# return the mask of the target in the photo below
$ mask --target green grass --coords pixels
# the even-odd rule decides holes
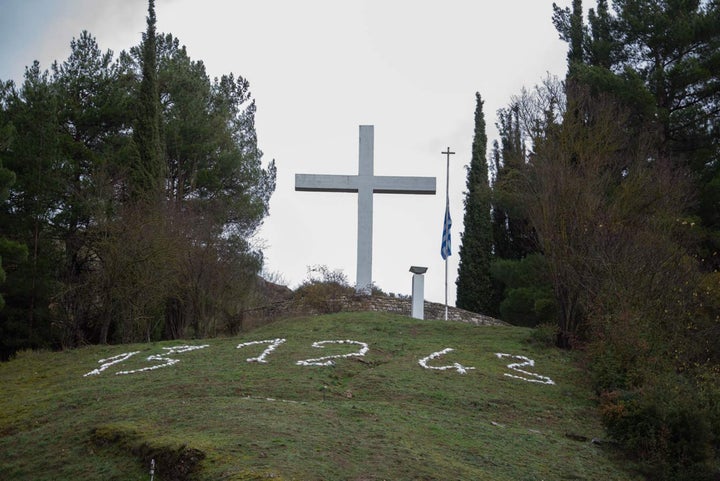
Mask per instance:
[[[592,395],[581,372],[568,353],[527,344],[530,330],[506,327],[476,327],[460,323],[414,320],[400,316],[374,313],[344,313],[281,321],[233,338],[118,346],[97,346],[59,353],[27,352],[0,367],[0,480],[149,480],[149,458],[158,460],[155,479],[247,480],[262,479],[307,480],[617,480],[637,479],[608,444],[591,444],[590,438],[603,438]],[[314,341],[348,339],[370,344],[365,357],[344,358],[327,367],[296,365],[298,360],[355,351],[359,347],[351,344],[330,344],[321,349],[311,347]],[[554,385],[532,383],[506,376],[510,360],[497,358],[497,352],[526,356],[536,361],[531,371],[552,378]],[[114,373],[161,364],[146,357],[180,344],[210,345],[206,348],[168,356],[180,361],[173,366],[121,376]],[[429,363],[433,366],[460,364],[476,368],[467,372],[428,370],[417,364],[420,359],[448,347],[455,350]],[[246,358],[260,355],[267,344],[236,348],[239,343],[276,338],[288,339],[267,357],[267,364],[245,362]],[[142,352],[93,376],[83,375],[100,366],[98,360],[133,351]]]

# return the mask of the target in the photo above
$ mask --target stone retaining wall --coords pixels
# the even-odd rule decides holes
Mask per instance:
[[[293,299],[277,302],[258,308],[243,311],[242,324],[244,330],[255,327],[280,318],[307,315],[314,315],[338,312],[348,312],[367,311],[397,313],[401,315],[410,316],[411,312],[411,299],[407,299],[381,296],[366,296],[355,295],[326,299],[319,306],[317,302],[311,305],[301,299]],[[448,320],[464,322],[476,325],[490,325],[495,326],[508,324],[497,319],[448,306]],[[444,320],[445,306],[442,304],[425,301],[424,306],[424,318],[432,320]]]

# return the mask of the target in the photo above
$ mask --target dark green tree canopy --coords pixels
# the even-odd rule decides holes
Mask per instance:
[[[134,138],[138,151],[138,155],[131,167],[130,187],[132,195],[136,198],[148,197],[151,199],[161,197],[164,186],[165,163],[163,156],[163,148],[161,136],[161,119],[158,74],[156,20],[154,5],[154,0],[149,0],[147,26],[140,49],[141,50],[140,61],[141,79],[138,91],[136,107],[137,111],[135,119]]]
[[[91,33],[83,32],[71,42],[71,56],[43,72],[36,61],[27,71],[22,86],[0,82],[0,191],[8,193],[0,211],[0,254],[8,267],[3,293],[7,305],[0,313],[0,358],[6,359],[19,348],[69,346],[85,343],[158,339],[192,335],[201,336],[235,329],[262,261],[262,253],[250,239],[268,213],[268,204],[275,187],[275,162],[264,165],[255,130],[256,106],[247,79],[231,74],[210,80],[201,61],[195,61],[171,34],[157,34],[154,1],[150,1],[143,43],[115,57],[111,51],[102,51]],[[28,259],[5,257],[6,240],[28,247]]]
[[[569,67],[569,80],[590,86],[597,92],[609,92],[623,101],[635,117],[635,126],[655,133],[657,156],[668,159],[687,169],[696,177],[698,200],[691,214],[700,219],[707,234],[696,255],[704,259],[708,270],[720,268],[720,260],[712,254],[720,249],[720,111],[720,7],[717,1],[685,0],[670,1],[658,0],[619,0],[612,2],[613,13],[609,11],[607,1],[599,0],[588,16],[589,24],[583,27],[583,56],[574,55]],[[578,10],[555,8],[554,22],[561,38],[570,43],[570,50],[574,51],[572,23],[578,19]]]

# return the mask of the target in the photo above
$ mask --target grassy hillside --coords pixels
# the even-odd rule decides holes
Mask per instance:
[[[151,457],[158,461],[155,479],[247,480],[262,479],[307,480],[605,480],[633,480],[608,445],[589,441],[604,435],[594,410],[592,395],[567,353],[534,347],[526,342],[530,331],[521,328],[472,326],[373,313],[346,313],[278,322],[236,338],[134,345],[92,347],[60,353],[22,353],[16,360],[0,365],[0,480],[148,480]],[[336,358],[332,366],[298,365],[297,361],[362,351],[359,343],[326,343],[313,348],[314,341],[358,341],[368,344],[366,355]],[[533,358],[536,366],[519,368],[537,376],[509,369],[507,364],[527,362],[517,358],[499,358],[496,352]],[[286,338],[260,362],[247,362],[275,344],[250,342]],[[445,370],[425,369],[418,361],[447,348],[454,349],[425,362],[430,367],[450,366]],[[208,346],[181,352],[180,345]]]

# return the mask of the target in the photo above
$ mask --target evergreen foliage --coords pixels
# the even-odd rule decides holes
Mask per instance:
[[[6,280],[6,274],[3,266],[3,262],[6,266],[23,262],[27,257],[27,247],[4,237],[0,237],[0,289]],[[0,203],[4,203],[8,198],[10,194],[10,188],[14,183],[16,178],[14,173],[2,166],[2,162],[0,157]],[[5,124],[0,117],[0,153],[4,152],[9,149],[12,141],[13,130],[11,124]],[[0,290],[0,312],[5,307],[5,301]]]
[[[520,104],[514,100],[509,107],[498,111],[498,122],[497,126],[501,139],[500,146],[494,145],[493,157],[494,161],[495,177],[493,188],[492,220],[493,226],[493,249],[495,257],[503,259],[514,259],[518,260],[537,250],[535,237],[532,228],[513,195],[518,187],[518,182],[522,177],[526,169],[527,152],[523,138],[524,136],[520,116]]]
[[[557,325],[555,340],[560,347],[583,347],[601,403],[601,411],[608,431],[632,455],[637,457],[650,479],[714,479],[720,466],[720,411],[716,402],[720,354],[717,342],[720,305],[720,221],[720,176],[720,82],[720,3],[703,1],[620,0],[611,3],[599,0],[584,24],[582,1],[574,0],[571,8],[554,7],[553,21],[561,38],[568,43],[568,72],[565,83],[548,79],[543,84],[512,98],[508,108],[497,111],[500,140],[494,142],[491,157],[495,175],[492,196],[492,297],[503,320],[532,326],[554,317]]]
[[[567,56],[569,67],[577,63],[582,63],[584,56],[584,30],[583,19],[582,0],[573,0],[572,8],[567,7],[563,10],[553,2],[553,8],[554,12],[552,20],[560,35],[561,39],[569,44]]]
[[[694,252],[708,272],[720,268],[720,215],[720,119],[720,84],[717,80],[720,69],[720,4],[698,0],[674,2],[655,0],[620,0],[612,2],[614,14],[609,11],[608,1],[597,1],[597,8],[589,11],[589,26],[583,26],[583,56],[574,55],[569,67],[569,81],[582,83],[600,92],[609,92],[624,100],[641,123],[654,132],[659,156],[670,159],[677,165],[688,169],[695,176],[698,201],[690,213],[699,218],[706,233]],[[571,51],[575,50],[570,25],[577,16],[576,12],[555,7],[554,22],[561,38],[569,42]]]
[[[467,173],[465,200],[464,231],[461,237],[461,246],[459,250],[459,265],[457,282],[457,298],[456,305],[460,308],[479,313],[488,313],[492,312],[491,299],[490,264],[492,253],[492,234],[490,213],[491,199],[486,152],[487,139],[481,94],[476,93],[476,105],[474,117],[475,122],[471,161]]]
[[[491,196],[492,262],[507,260],[518,262],[539,250],[536,234],[516,196],[521,181],[528,169],[528,151],[526,147],[526,141],[541,132],[544,124],[552,118],[531,118],[530,111],[539,107],[528,100],[528,93],[523,90],[523,95],[512,99],[509,107],[497,110],[498,121],[496,125],[500,135],[500,142],[494,141],[491,155],[494,178]],[[491,270],[490,275],[491,290],[488,314],[502,317],[501,306],[509,292],[504,281]],[[534,312],[530,309],[521,316],[517,314],[503,320],[510,322],[521,317],[533,318]],[[545,107],[542,114],[549,116],[554,104]]]
[[[275,187],[275,163],[263,166],[254,125],[255,106],[246,79],[229,74],[210,81],[201,62],[191,60],[176,38],[155,33],[154,1],[149,2],[148,28],[140,45],[118,55],[101,51],[94,37],[87,32],[72,40],[70,56],[44,73],[37,62],[27,69],[22,86],[4,82],[0,91],[0,164],[17,175],[0,210],[0,237],[12,242],[1,247],[27,245],[27,260],[1,252],[8,277],[3,290],[6,306],[0,313],[0,359],[7,359],[20,349],[40,347],[68,347],[96,342],[118,342],[207,335],[235,331],[262,262],[262,253],[252,246],[250,239],[268,212],[268,201]]]
[[[716,402],[720,354],[716,341],[720,308],[718,193],[720,90],[717,73],[720,59],[720,3],[711,1],[616,0],[611,14],[606,0],[599,0],[582,27],[582,55],[578,54],[577,21],[581,21],[582,4],[575,2],[572,10],[555,8],[553,20],[561,38],[568,42],[567,107],[533,139],[532,161],[518,197],[535,229],[548,265],[559,310],[560,345],[582,344],[589,357],[590,372],[601,399],[601,409],[608,432],[633,456],[637,457],[650,480],[714,480],[720,467],[720,411]]]
[[[11,83],[3,91],[4,116],[13,127],[12,147],[2,152],[2,165],[13,172],[16,177],[0,213],[1,237],[28,247],[28,259],[8,269],[4,295],[6,306],[0,313],[0,359],[8,359],[17,349],[52,346],[50,305],[58,288],[56,271],[63,263],[62,243],[56,221],[63,207],[63,173],[65,166],[59,154],[60,138],[58,123],[58,100],[48,73],[40,71],[38,62],[26,69],[24,82],[19,92]]]
[[[141,47],[141,70],[142,74],[136,103],[137,113],[135,121],[134,134],[135,141],[138,151],[138,155],[134,160],[131,171],[131,192],[136,197],[148,196],[152,199],[158,196],[161,192],[162,187],[164,162],[162,148],[160,120],[161,111],[158,78],[156,18],[154,4],[154,0],[149,0],[146,32],[143,35],[143,41]]]
[[[499,312],[502,319],[515,325],[530,327],[535,327],[542,324],[554,323],[558,315],[558,307],[555,298],[546,259],[541,253],[531,254],[520,260],[508,259],[497,259],[492,263],[491,268],[492,277],[503,283],[504,289],[504,296],[499,306]]]

